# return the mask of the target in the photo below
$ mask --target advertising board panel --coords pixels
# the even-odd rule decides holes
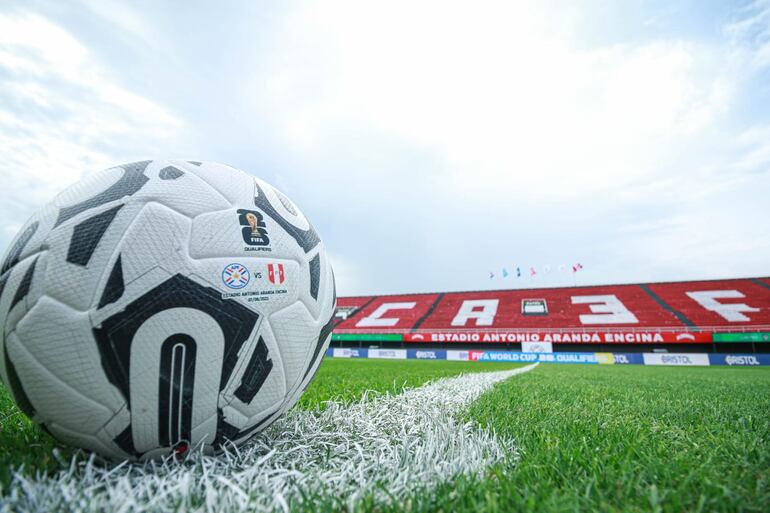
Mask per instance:
[[[522,342],[522,352],[547,353],[553,352],[552,343],[548,342]]]
[[[407,349],[368,349],[368,357],[378,359],[407,359]]]
[[[412,349],[407,349],[407,359],[434,360],[447,360],[447,351],[443,350]]]
[[[707,366],[710,364],[708,355],[700,353],[643,353],[644,364],[649,365],[689,366]]]
[[[711,365],[744,366],[763,366],[770,365],[770,355],[766,354],[708,354]]]

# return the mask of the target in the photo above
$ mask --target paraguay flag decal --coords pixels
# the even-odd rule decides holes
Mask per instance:
[[[250,273],[246,267],[237,263],[232,263],[225,267],[222,273],[222,279],[224,284],[231,289],[240,289],[248,285],[250,278]]]

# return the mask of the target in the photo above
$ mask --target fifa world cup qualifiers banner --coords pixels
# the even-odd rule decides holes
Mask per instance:
[[[409,333],[403,334],[403,341],[422,343],[428,342],[447,343],[590,343],[621,343],[634,344],[657,343],[712,343],[712,332],[655,332],[633,331],[613,331],[609,332],[595,331],[553,332],[483,332],[477,331],[471,332],[453,331],[451,332],[431,332]]]
[[[549,363],[572,363],[595,364],[599,363],[598,359],[594,353],[530,353],[518,352],[496,351],[469,351],[469,360],[474,361],[520,362],[532,363],[536,362]]]
[[[622,365],[623,364],[644,364],[642,353],[583,353],[573,352],[551,353],[515,352],[501,351],[476,351],[472,350],[468,352],[468,361],[487,361],[533,363],[535,362],[546,363]]]

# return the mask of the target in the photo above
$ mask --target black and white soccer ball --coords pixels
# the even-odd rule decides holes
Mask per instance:
[[[230,167],[213,163],[185,161],[147,161],[124,165],[91,175],[59,195],[29,220],[9,247],[0,270],[0,375],[20,407],[59,440],[113,459],[151,459],[200,447],[212,453],[228,442],[241,443],[271,423],[296,402],[314,374],[329,344],[336,294],[332,269],[319,236],[298,208],[280,192],[264,182]]]

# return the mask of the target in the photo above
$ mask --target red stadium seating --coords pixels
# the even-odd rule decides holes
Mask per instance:
[[[438,332],[528,333],[579,332],[625,333],[642,332],[668,333],[667,342],[684,333],[700,333],[740,331],[770,331],[770,278],[750,279],[535,289],[462,292],[338,298],[338,322],[334,333],[401,333],[408,334]],[[548,313],[523,313],[523,300],[536,300],[530,304],[535,310],[545,304]]]
[[[673,308],[682,312],[696,327],[734,327],[758,325],[770,326],[770,284],[765,280],[755,280],[744,279],[734,280],[651,284],[650,289]],[[728,296],[716,298],[716,302],[721,305],[733,305],[732,308],[718,308],[722,313],[704,307],[691,295],[718,290],[717,296]],[[707,297],[715,294],[706,294]]]
[[[638,286],[612,286],[608,287],[586,287],[566,289],[548,289],[513,291],[459,293],[446,294],[434,310],[433,314],[420,326],[426,329],[444,329],[452,327],[452,323],[463,301],[475,299],[499,299],[498,311],[490,328],[573,328],[586,326],[579,316],[592,314],[589,304],[572,304],[572,297],[585,296],[615,295],[634,315],[639,322],[630,322],[614,323],[613,326],[682,326],[681,322],[671,313],[662,308]],[[548,315],[522,315],[521,301],[525,299],[545,299],[548,311]],[[465,326],[472,328],[479,327],[472,319]]]
[[[348,302],[346,298],[338,298],[338,309],[343,305],[358,304],[360,309],[351,317],[339,323],[335,329],[339,332],[349,329],[379,332],[384,332],[406,330],[412,329],[428,311],[438,296],[438,294],[419,294],[413,295],[384,296],[365,298],[352,298],[354,302]]]

